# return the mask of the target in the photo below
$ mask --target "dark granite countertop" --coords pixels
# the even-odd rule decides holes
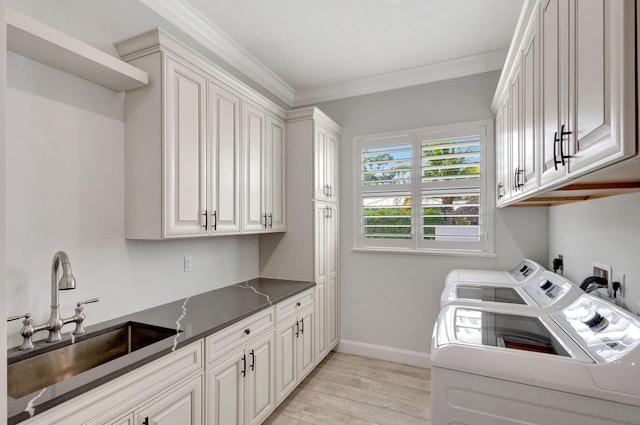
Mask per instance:
[[[107,329],[126,322],[138,322],[163,327],[180,330],[176,337],[170,337],[94,368],[63,381],[17,399],[8,397],[8,424],[13,425],[21,422],[88,391],[195,341],[205,337],[268,307],[315,286],[313,282],[290,281],[286,280],[258,278],[197,295],[90,326],[86,328],[87,334]],[[44,346],[45,342],[35,342],[36,349],[28,351],[20,351],[15,348],[9,349],[7,354],[9,363],[25,357]],[[60,343],[46,344],[51,349],[71,343],[70,333],[66,333]],[[82,341],[83,335],[75,338],[76,342]]]

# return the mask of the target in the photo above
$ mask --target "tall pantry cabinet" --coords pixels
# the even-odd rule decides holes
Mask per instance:
[[[288,111],[287,116],[286,168],[288,173],[287,210],[291,212],[287,218],[287,232],[283,234],[264,234],[260,236],[260,276],[265,277],[301,280],[313,280],[316,284],[314,297],[316,318],[314,328],[313,350],[316,364],[339,343],[339,283],[338,279],[339,239],[338,155],[340,127],[316,107]]]

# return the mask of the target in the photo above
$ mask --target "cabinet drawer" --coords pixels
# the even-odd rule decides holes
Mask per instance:
[[[206,360],[208,365],[225,354],[244,344],[265,331],[274,326],[274,308],[270,307],[251,316],[212,335],[206,338]]]
[[[300,311],[309,306],[313,305],[314,301],[314,290],[313,288],[279,303],[276,306],[276,322],[279,324],[291,317],[295,316]]]

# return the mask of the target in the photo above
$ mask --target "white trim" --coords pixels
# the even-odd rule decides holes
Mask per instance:
[[[294,107],[379,92],[423,84],[487,72],[502,69],[507,55],[507,48],[480,54],[393,72],[338,83],[304,91],[296,91],[293,103]]]
[[[181,62],[188,62],[209,74],[210,79],[217,85],[225,86],[228,90],[237,92],[241,96],[262,107],[283,120],[286,112],[283,108],[231,74],[196,51],[160,28],[156,28],[144,33],[140,34],[128,39],[115,43],[116,49],[124,61],[131,61],[159,51],[181,58]]]
[[[508,70],[512,69],[520,54],[520,49],[525,33],[525,29],[530,25],[530,21],[535,18],[533,10],[539,6],[539,0],[525,0],[516,26],[506,58],[503,69]],[[508,75],[502,72],[491,103],[491,111],[495,113],[499,105],[500,97],[505,89],[509,80]]]
[[[420,249],[404,249],[400,248],[396,249],[388,248],[366,247],[351,248],[351,251],[355,253],[367,253],[390,254],[430,255],[435,256],[452,256],[467,257],[490,258],[497,258],[497,254],[494,252],[474,251],[452,250]]]
[[[287,123],[292,123],[302,121],[306,121],[312,119],[317,121],[327,127],[332,131],[336,133],[340,133],[342,129],[339,125],[328,116],[316,107],[309,107],[305,108],[300,108],[287,111],[286,118]]]
[[[352,251],[357,252],[379,252],[405,254],[462,255],[482,256],[495,254],[494,237],[494,200],[489,194],[494,181],[493,172],[493,119],[456,123],[420,128],[403,130],[367,135],[353,136],[353,144],[353,205],[358,206],[354,211],[353,216]],[[362,213],[362,197],[366,193],[384,194],[398,192],[410,192],[413,199],[421,199],[424,189],[438,189],[454,191],[459,188],[469,186],[478,187],[480,191],[480,242],[448,242],[444,241],[428,242],[420,240],[421,233],[418,228],[420,208],[412,207],[412,237],[408,239],[365,239],[361,233]],[[481,172],[479,181],[457,183],[452,186],[445,182],[423,183],[421,177],[419,146],[421,140],[436,138],[465,137],[477,134],[481,140]],[[366,188],[361,183],[362,151],[363,147],[373,147],[409,143],[413,145],[412,164],[412,180],[410,184],[385,185]]]
[[[295,90],[224,32],[196,11],[186,2],[179,0],[139,0],[139,1],[176,26],[211,51],[269,91],[291,106],[294,101]]]
[[[351,354],[404,364],[426,368],[431,368],[431,363],[430,354],[416,351],[401,349],[398,348],[341,339],[335,351],[348,354]]]

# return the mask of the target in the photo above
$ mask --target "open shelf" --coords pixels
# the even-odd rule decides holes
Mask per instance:
[[[11,51],[102,86],[118,92],[134,89],[148,84],[148,77],[147,73],[119,59],[14,10],[6,8],[7,32],[7,49]]]

